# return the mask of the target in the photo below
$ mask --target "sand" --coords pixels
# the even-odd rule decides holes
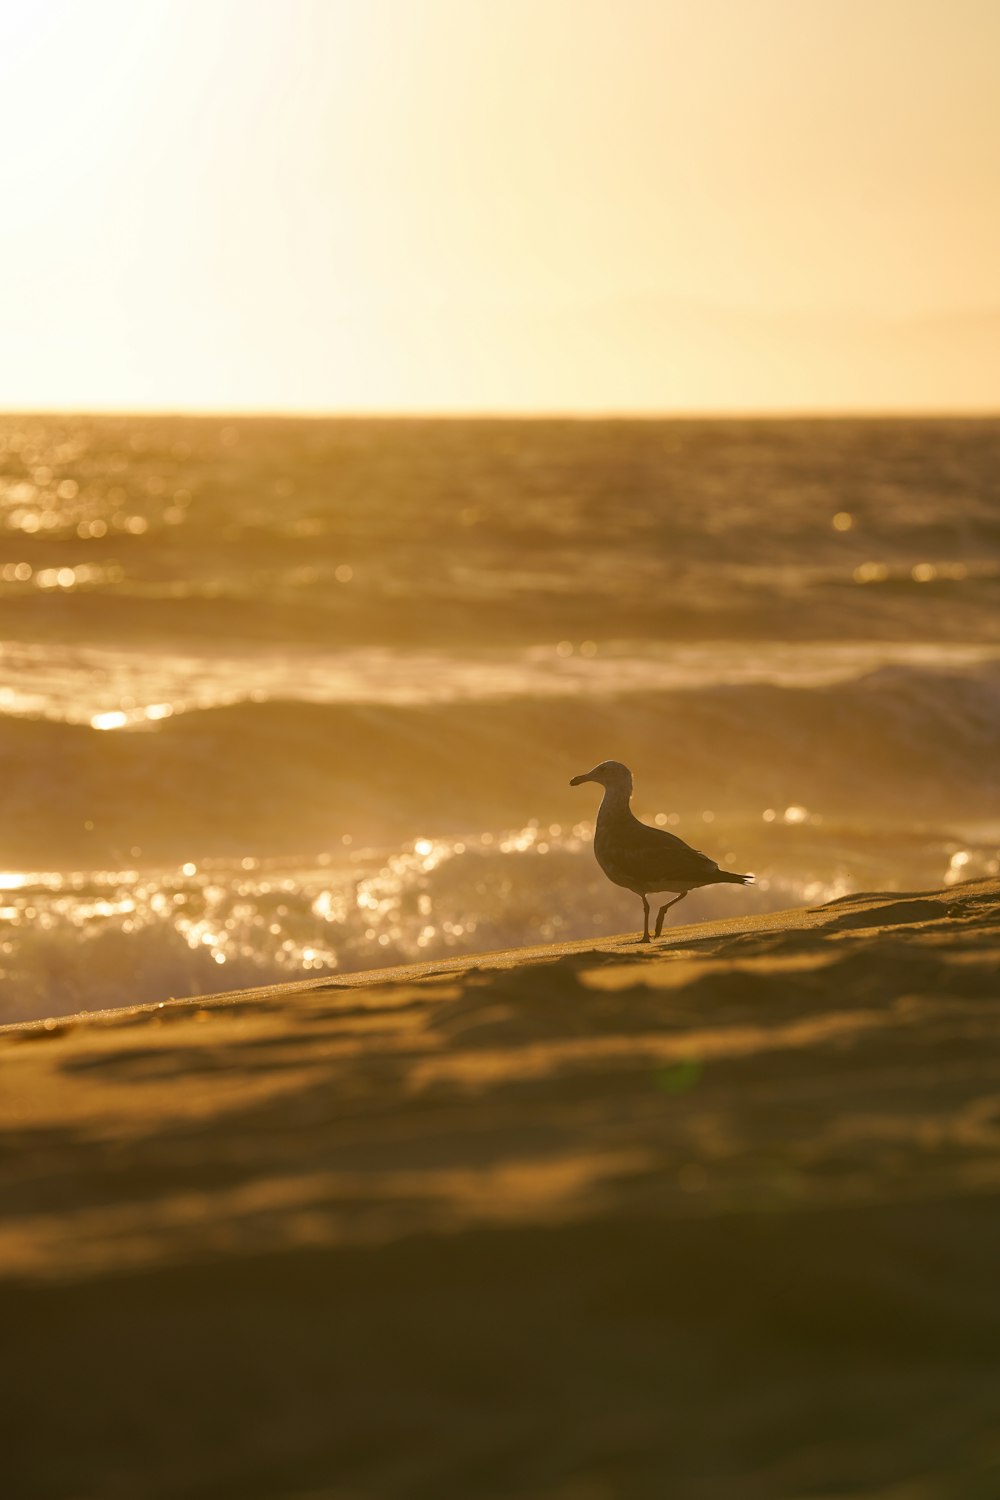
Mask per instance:
[[[647,949],[626,938],[472,957],[0,1029],[0,1418],[5,1495],[103,1500],[186,1497],[509,1500],[782,1500],[863,1496],[870,1500],[975,1500],[1000,1491],[1000,885],[995,879],[928,893],[853,896],[820,908],[674,929]]]

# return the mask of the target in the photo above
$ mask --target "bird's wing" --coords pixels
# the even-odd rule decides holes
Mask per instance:
[[[609,841],[608,853],[613,854],[616,864],[627,865],[630,873],[649,890],[670,889],[669,881],[698,883],[710,881],[718,871],[717,863],[672,834],[631,819],[628,824],[622,826]],[[666,882],[663,886],[657,886],[658,881]]]

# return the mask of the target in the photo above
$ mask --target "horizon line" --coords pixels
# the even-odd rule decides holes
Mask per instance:
[[[985,405],[886,407],[810,407],[630,408],[618,407],[521,409],[516,407],[468,408],[425,408],[215,407],[71,405],[0,407],[0,420],[51,417],[143,417],[205,419],[220,418],[250,420],[268,419],[369,421],[711,421],[738,420],[751,421],[938,420],[1000,420],[1000,402]]]

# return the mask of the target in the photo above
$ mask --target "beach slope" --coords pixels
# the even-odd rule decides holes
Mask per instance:
[[[7,1492],[22,1497],[258,1497],[570,1500],[758,1500],[854,1496],[877,1500],[968,1500],[1000,1494],[1000,880],[923,893],[852,896],[819,908],[675,929],[647,948],[631,937],[471,957],[0,1029],[0,1405]]]

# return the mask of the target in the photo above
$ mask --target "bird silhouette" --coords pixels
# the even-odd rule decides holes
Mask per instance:
[[[753,876],[721,870],[716,862],[668,832],[648,826],[635,817],[629,806],[634,782],[630,769],[622,763],[610,759],[571,779],[571,787],[593,781],[605,789],[597,818],[594,840],[595,858],[610,881],[641,896],[644,913],[644,929],[641,942],[649,943],[650,893],[676,892],[674,899],[659,908],[653,936],[660,937],[666,912],[684,898],[690,890],[714,883],[751,883]]]

